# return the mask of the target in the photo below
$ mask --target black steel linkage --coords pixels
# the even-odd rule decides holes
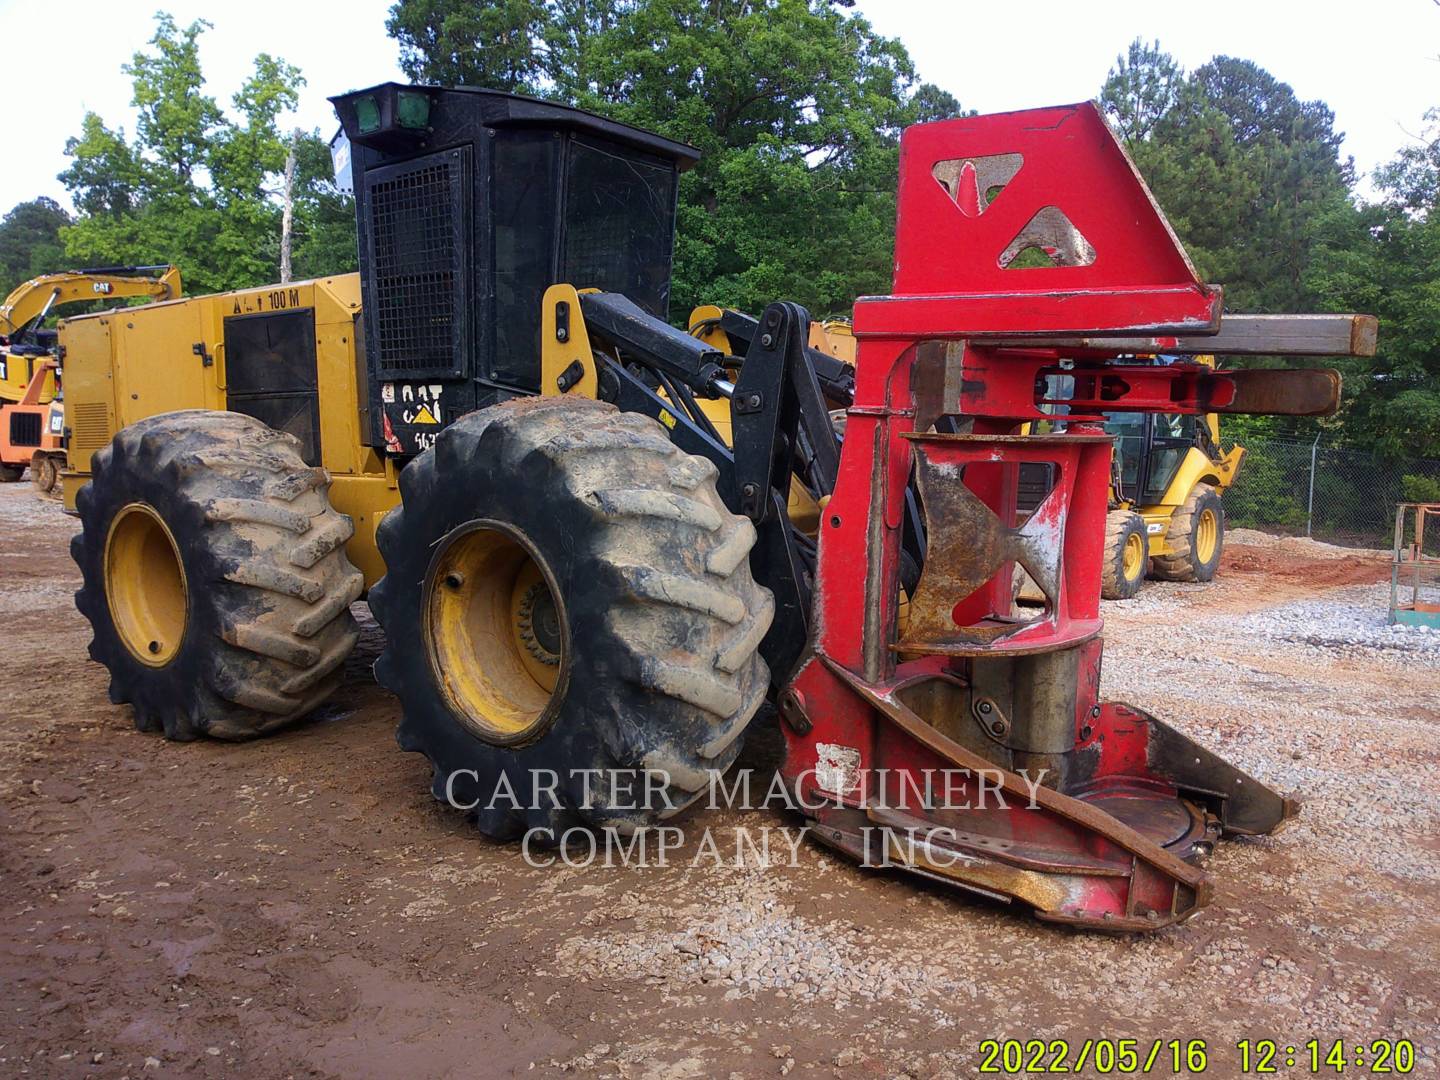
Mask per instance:
[[[723,365],[724,354],[647,312],[623,295],[612,293],[581,293],[580,298],[581,311],[588,329],[594,335],[618,345],[628,359],[681,380],[695,392],[710,398],[720,396],[718,387],[726,383],[729,377]]]
[[[808,458],[804,475],[807,485],[817,497],[832,494],[838,477],[840,443],[835,432],[828,405],[821,388],[810,354],[823,355],[802,347],[789,365],[788,377],[796,400],[800,449]],[[803,333],[808,335],[808,314]]]
[[[794,443],[801,426],[799,402],[792,385],[791,368],[806,363],[801,351],[810,318],[803,308],[789,302],[768,305],[761,321],[761,332],[748,350],[731,399],[736,476],[740,487],[740,510],[758,524],[765,520],[772,507],[767,493],[773,489],[788,499]]]
[[[722,436],[709,417],[700,407],[690,388],[682,381],[675,380],[661,372],[655,371],[660,383],[669,398],[683,407],[693,422],[718,442],[723,442]]]
[[[771,590],[775,601],[775,612],[771,626],[759,649],[770,669],[772,685],[784,687],[809,648],[814,553],[806,550],[806,539],[788,522],[786,498],[772,488],[767,497],[769,505],[764,523],[757,527],[757,541],[750,557],[751,568],[756,580]]]
[[[600,397],[626,412],[635,412],[655,418],[666,427],[672,442],[685,452],[708,458],[718,469],[717,488],[722,498],[731,507],[738,506],[738,492],[735,485],[735,465],[731,450],[720,440],[694,422],[678,404],[664,400],[642,379],[623,365],[602,354],[597,354],[597,358],[604,361],[599,373]]]
[[[808,346],[808,323],[804,340],[804,351],[827,400],[837,407],[847,407],[854,402],[854,369],[848,364],[832,356]],[[717,321],[719,327],[728,337],[741,355],[747,354],[759,332],[759,320],[739,311],[725,310]]]

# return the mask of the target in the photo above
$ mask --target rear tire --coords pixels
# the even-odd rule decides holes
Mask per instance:
[[[1225,519],[1222,499],[1211,484],[1201,483],[1196,485],[1185,502],[1173,515],[1167,533],[1167,542],[1172,554],[1156,556],[1153,562],[1153,570],[1156,576],[1175,581],[1207,582],[1212,580],[1218,567],[1223,549]]]
[[[1144,519],[1136,512],[1116,509],[1107,515],[1104,560],[1102,576],[1102,597],[1109,600],[1129,599],[1136,595],[1143,584],[1148,557],[1148,538]]]
[[[402,700],[399,745],[431,760],[434,797],[464,809],[484,834],[504,840],[538,828],[541,842],[558,841],[575,824],[629,833],[668,817],[699,797],[739,753],[743,731],[767,697],[770,673],[756,651],[773,617],[773,599],[752,580],[748,558],[756,533],[749,520],[730,513],[716,492],[714,465],[677,449],[655,421],[591,399],[529,398],[493,406],[453,422],[399,477],[403,505],[385,516],[377,537],[388,575],[371,591],[371,609],[387,635],[375,675]],[[509,602],[513,580],[543,582],[553,621],[542,636],[528,606]],[[549,688],[523,685],[528,652],[553,657]],[[612,797],[611,777],[635,788]],[[554,796],[535,794],[554,774]],[[508,712],[495,704],[496,694],[517,707]],[[658,784],[647,800],[644,772]],[[537,636],[551,643],[537,653]]]
[[[302,718],[334,692],[359,631],[348,607],[363,591],[363,577],[347,560],[343,546],[353,533],[352,520],[330,508],[329,475],[302,462],[296,439],[240,414],[197,410],[155,415],[125,428],[93,459],[91,480],[77,494],[82,529],[70,547],[84,579],[75,601],[95,631],[89,656],[109,669],[111,702],[132,704],[137,727],[183,741],[204,734],[225,739],[250,739]]]
[[[25,465],[16,465],[0,463],[0,483],[13,483],[18,482],[23,478],[26,467]]]
[[[31,481],[36,490],[43,495],[48,495],[54,491],[59,482],[59,470],[58,463],[55,457],[43,451],[36,451],[32,456],[30,464]]]

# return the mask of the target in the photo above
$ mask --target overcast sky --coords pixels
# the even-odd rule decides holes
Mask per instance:
[[[1203,3],[1154,0],[1004,0],[1000,4],[946,0],[861,0],[858,5],[882,32],[905,42],[922,77],[954,93],[966,108],[995,111],[1081,100],[1094,96],[1118,53],[1135,37],[1157,38],[1188,70],[1221,53],[1255,60],[1306,98],[1323,98],[1334,110],[1349,153],[1363,173],[1386,160],[1421,131],[1425,109],[1440,104],[1440,5],[1434,0],[1213,0]],[[203,17],[215,25],[201,40],[201,59],[213,95],[227,104],[259,51],[270,51],[297,65],[308,79],[298,115],[284,121],[330,133],[335,125],[326,96],[399,76],[396,45],[383,31],[390,0],[291,0],[282,3],[240,4],[210,0],[0,0],[0,42],[11,60],[3,91],[4,147],[0,178],[0,212],[43,193],[69,204],[55,175],[67,166],[62,147],[88,109],[100,113],[109,125],[134,129],[129,85],[119,67],[150,38],[156,8],[168,9],[182,24]]]

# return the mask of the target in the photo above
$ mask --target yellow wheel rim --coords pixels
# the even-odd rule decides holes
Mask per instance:
[[[104,562],[106,596],[114,626],[127,649],[143,664],[156,668],[168,665],[178,652],[184,636],[188,615],[188,591],[179,549],[166,523],[150,505],[136,502],[123,507],[113,519],[106,540]]]
[[[1127,537],[1123,548],[1122,563],[1123,575],[1127,581],[1135,580],[1141,575],[1146,552],[1146,539],[1144,535],[1132,532]]]
[[[1195,543],[1196,558],[1201,564],[1210,562],[1217,550],[1220,529],[1218,516],[1212,508],[1206,508],[1201,513],[1196,526]]]
[[[496,745],[513,745],[533,738],[552,720],[550,705],[567,670],[568,631],[557,587],[534,550],[518,531],[498,521],[471,522],[445,537],[432,561],[425,587],[425,640],[435,677],[455,715],[481,739]]]

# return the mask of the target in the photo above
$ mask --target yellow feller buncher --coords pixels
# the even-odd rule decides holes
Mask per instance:
[[[1083,926],[1149,930],[1190,917],[1213,893],[1199,862],[1221,836],[1269,833],[1297,806],[1141,709],[1100,699],[1099,556],[1110,448],[1094,404],[1141,411],[1327,413],[1339,400],[1333,371],[1218,372],[1182,361],[1137,397],[1116,381],[1114,360],[1164,333],[1185,356],[1218,335],[1243,352],[1350,353],[1362,316],[1222,320],[1221,290],[1200,282],[1114,137],[1091,104],[917,126],[902,139],[895,294],[856,305],[854,365],[811,343],[811,318],[799,304],[773,302],[757,317],[705,308],[690,334],[666,322],[679,175],[698,158],[691,147],[574,109],[497,92],[386,84],[332,98],[345,133],[356,199],[360,273],[87,315],[62,322],[68,462],[63,493],[83,525],[71,548],[84,580],[77,596],[114,702],[131,704],[138,727],[176,738],[251,738],[304,717],[335,689],[358,633],[350,605],[365,596],[387,639],[374,673],[400,699],[399,744],[431,761],[433,792],[494,838],[629,834],[670,821],[736,761],[745,729],[761,711],[778,722],[788,748],[779,775],[820,843]],[[1019,425],[1046,417],[1039,390],[1055,370],[1075,378],[1068,432],[1025,437]],[[1062,479],[1028,520],[1014,513],[1020,462],[1050,461]],[[1010,584],[1018,563],[1042,586],[1040,612],[1015,611]],[[1123,348],[1074,343],[1091,334],[1119,334]],[[945,798],[911,798],[941,776]]]

